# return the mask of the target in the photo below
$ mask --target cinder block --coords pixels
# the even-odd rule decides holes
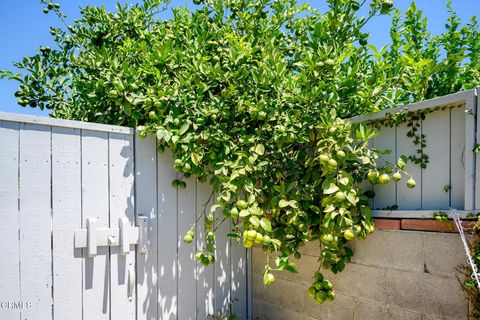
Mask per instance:
[[[284,308],[279,305],[266,302],[259,299],[253,299],[253,319],[258,320],[317,320],[314,318],[312,318],[302,313],[299,313],[286,308]]]
[[[423,273],[409,272],[390,269],[387,269],[386,273],[387,285],[387,304],[390,305],[414,311],[423,312],[424,278]]]
[[[270,303],[275,304],[294,311],[301,312],[303,309],[303,297],[304,288],[301,284],[297,284],[286,280],[276,278],[274,284],[267,286],[264,285],[262,279],[262,275],[256,274],[252,274],[252,281],[253,297]]]
[[[258,248],[253,248],[252,251],[252,269],[253,273],[263,274],[266,261],[264,253],[262,249]]]
[[[354,306],[354,315],[353,320],[362,320],[366,319],[371,320],[385,320],[384,317],[386,308],[385,305],[377,303],[364,299],[356,299]]]
[[[423,315],[420,313],[402,309],[390,306],[387,306],[385,312],[384,319],[387,320],[424,320]]]
[[[332,302],[326,302],[320,305],[316,303],[313,299],[306,294],[306,286],[304,295],[305,307],[305,314],[316,319],[327,320],[336,320],[353,319],[354,311],[354,306],[355,302],[354,298],[349,297],[341,294],[342,293],[337,293],[336,299]]]
[[[303,255],[307,255],[317,257],[319,257],[320,253],[319,239],[314,241],[308,242],[300,249],[300,253]]]
[[[424,313],[432,316],[436,316],[445,319],[456,319],[454,320],[468,319],[468,303],[466,298],[462,291],[459,283],[456,279],[444,278],[434,275],[428,274],[424,274],[424,291],[423,295],[424,307]]]
[[[333,281],[335,291],[349,296],[369,299],[381,303],[386,303],[387,298],[386,289],[386,269],[372,266],[361,265],[354,263],[349,263],[344,271],[338,274]]]
[[[363,264],[408,271],[423,272],[423,250],[422,243],[423,239],[422,234],[417,232],[397,231],[391,231],[381,230],[375,232],[362,241],[357,240],[355,244],[355,249],[352,261]]]
[[[429,233],[426,232],[422,234],[424,238],[423,242],[424,244],[424,266],[425,272],[454,278],[457,273],[456,270],[460,265],[466,265],[466,254],[459,234]]]

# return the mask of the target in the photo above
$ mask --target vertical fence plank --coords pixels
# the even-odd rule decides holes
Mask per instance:
[[[127,218],[130,226],[134,226],[134,185],[133,181],[134,177],[133,172],[133,136],[116,133],[109,133],[109,174],[110,178],[109,182],[110,188],[110,228],[118,228],[120,218]],[[120,246],[110,247],[111,287],[111,320],[135,320],[136,316],[136,294],[134,289],[129,288],[129,277],[135,277],[135,246],[131,245],[131,251],[126,255],[120,254]],[[127,293],[132,290],[132,297]]]
[[[107,228],[109,225],[109,179],[108,156],[108,133],[83,130],[82,133],[82,207],[83,227],[85,227],[85,218],[90,217],[97,219],[97,227],[102,227]],[[95,320],[110,319],[109,277],[110,276],[109,251],[108,247],[98,247],[96,257],[84,257],[84,283],[83,302],[84,320]]]
[[[231,291],[231,276],[230,245],[231,241],[226,237],[230,230],[230,219],[227,219],[217,230],[216,261],[214,267],[214,278],[215,286],[214,290],[215,304],[215,312],[222,314],[226,314],[230,311]],[[217,218],[221,221],[221,210],[217,210],[215,214]]]
[[[451,188],[450,195],[450,206],[458,210],[464,210],[465,166],[464,156],[465,146],[465,110],[463,105],[462,107],[452,108],[450,111],[451,120],[450,127],[450,144],[451,148],[450,155],[450,184]]]
[[[476,88],[474,94],[465,101],[465,149],[464,153],[465,169],[464,210],[469,210],[478,209],[480,206],[480,186],[476,186],[476,180],[480,181],[480,157],[474,151],[475,145],[479,142],[476,136],[479,131],[480,118],[480,114],[478,111],[478,100],[479,88]]]
[[[426,139],[426,146],[423,150],[424,154],[428,155],[429,159],[427,166],[422,173],[422,209],[428,209],[449,208],[450,168],[450,112],[446,110],[437,111],[427,114],[425,119],[422,123],[422,131]]]
[[[22,310],[21,315],[22,319],[39,319],[46,320],[52,318],[52,282],[51,219],[51,138],[50,127],[30,124],[20,124],[20,131],[20,240],[20,274],[21,296],[22,301],[28,301],[32,302],[32,308]]]
[[[383,155],[386,161],[390,163],[396,163],[396,127],[383,127],[378,131],[382,134],[375,138],[374,141],[375,148],[381,151],[391,150],[391,153],[387,155]],[[374,209],[384,209],[391,206],[396,204],[396,183],[392,182],[385,185],[378,184],[374,186],[375,197],[374,200]],[[384,166],[386,165],[385,161],[380,159],[378,162],[378,166]]]
[[[197,315],[196,319],[206,319],[208,315],[214,314],[214,266],[203,267],[200,262],[196,261],[197,275]],[[202,252],[205,248],[205,233],[204,228],[205,226],[204,217],[209,214],[210,208],[213,200],[209,198],[213,189],[208,185],[197,182],[196,186],[197,188],[196,195],[197,193],[196,205],[197,219],[199,219],[197,226],[197,252]],[[219,238],[218,241],[224,241],[224,238]],[[204,212],[206,214],[201,216]]]
[[[18,236],[19,228],[18,197],[19,199],[19,182],[18,178],[19,172],[19,124],[14,122],[0,121],[0,144],[2,148],[0,155],[0,216],[3,220],[0,224],[0,235],[3,256],[0,260],[0,301],[20,301],[19,268],[19,261],[20,257]],[[0,318],[11,319],[19,319],[21,311],[13,309],[0,309]]]
[[[247,319],[247,250],[242,243],[232,239],[231,244],[231,298],[233,303],[232,306],[232,312],[237,315],[239,319]]]
[[[74,249],[74,229],[80,229],[82,223],[81,200],[81,149],[80,130],[76,129],[52,127],[52,212],[53,224],[53,262],[54,284],[53,296],[54,306],[54,319],[82,320],[82,279],[83,275],[81,255],[81,249]]]
[[[190,244],[184,244],[183,239],[185,234],[194,224],[196,216],[196,181],[191,178],[186,180],[187,188],[178,190],[178,319],[185,320],[189,320],[196,319],[196,272],[194,256],[196,247],[194,243]]]
[[[148,233],[149,237],[148,244],[148,254],[144,255],[137,252],[137,308],[138,320],[157,320],[158,292],[157,281],[158,277],[157,270],[157,236],[159,236],[157,232],[158,223],[157,218],[157,162],[156,141],[155,137],[151,136],[145,139],[140,138],[137,133],[135,140],[135,190],[136,214],[148,217]],[[166,315],[162,315],[162,318],[169,319]]]
[[[419,165],[414,164],[409,160],[407,165],[405,168],[414,178],[417,184],[417,186],[413,189],[409,189],[406,185],[407,178],[404,176],[401,181],[397,183],[397,202],[399,210],[417,210],[421,209],[422,203],[421,184],[422,186],[422,174]],[[403,155],[408,157],[416,154],[417,147],[413,143],[411,138],[406,136],[410,129],[405,122],[401,124],[398,125],[396,130],[397,140],[397,149],[396,154],[398,158]]]
[[[158,263],[157,267],[158,281],[158,319],[172,320],[177,319],[182,319],[177,316],[178,307],[178,267],[177,263],[178,251],[178,226],[177,207],[178,201],[177,197],[178,189],[171,186],[171,181],[178,176],[173,170],[173,159],[169,150],[157,155],[158,218],[158,237],[157,241],[158,251]],[[190,282],[189,286],[193,285]]]

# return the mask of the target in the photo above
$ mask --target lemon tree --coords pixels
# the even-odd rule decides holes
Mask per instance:
[[[404,170],[408,157],[380,167],[376,163],[384,152],[369,147],[368,141],[377,135],[365,125],[352,125],[346,118],[415,99],[422,99],[432,92],[439,94],[476,84],[478,57],[469,52],[480,44],[473,21],[468,30],[469,39],[454,37],[458,32],[457,19],[452,18],[447,35],[452,36],[449,59],[457,63],[442,67],[442,60],[428,49],[442,43],[421,32],[423,25],[415,8],[409,9],[404,19],[396,12],[394,26],[404,23],[408,27],[392,33],[392,46],[378,50],[368,44],[368,34],[363,31],[365,24],[379,15],[389,14],[394,8],[391,0],[356,1],[346,0],[327,0],[328,11],[320,12],[294,0],[197,0],[195,9],[173,8],[173,18],[162,19],[163,11],[169,9],[168,4],[157,0],[146,0],[136,5],[118,5],[115,12],[89,6],[82,9],[81,17],[69,26],[49,29],[56,43],[56,48],[40,47],[38,53],[15,64],[23,73],[1,71],[0,75],[20,82],[16,95],[20,105],[51,109],[53,117],[122,125],[137,126],[141,136],[155,135],[158,140],[158,152],[171,149],[179,179],[172,181],[172,187],[185,188],[184,178],[193,176],[201,182],[208,182],[215,192],[214,205],[204,210],[206,242],[205,251],[196,253],[195,258],[205,267],[215,262],[215,241],[217,228],[226,220],[231,220],[233,228],[229,234],[248,248],[255,246],[264,249],[268,256],[263,281],[267,286],[275,281],[274,271],[296,272],[290,257],[301,259],[301,248],[308,242],[317,241],[319,248],[319,265],[307,294],[320,303],[334,299],[333,284],[322,276],[321,268],[341,272],[354,254],[347,243],[355,238],[363,239],[374,230],[368,201],[372,194],[361,189],[362,180],[383,184],[400,181],[413,188],[416,182]],[[43,1],[46,13],[55,13],[65,21],[58,4]],[[189,244],[195,239],[194,226],[185,232],[184,241]],[[458,83],[446,85],[453,73],[463,80]],[[358,17],[363,5],[368,13],[367,17]],[[462,55],[452,55],[462,47]],[[275,262],[269,263],[270,254]]]

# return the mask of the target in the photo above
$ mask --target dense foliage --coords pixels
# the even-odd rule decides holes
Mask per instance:
[[[94,7],[84,7],[80,20],[65,28],[50,28],[57,48],[39,47],[39,53],[16,64],[25,73],[17,74],[2,70],[1,75],[21,82],[17,95],[20,105],[52,109],[52,117],[123,125],[138,126],[142,136],[157,135],[159,152],[171,149],[181,179],[173,181],[173,187],[186,187],[182,177],[194,176],[200,181],[208,181],[214,188],[216,197],[214,206],[205,212],[206,247],[195,256],[204,266],[214,262],[215,230],[226,219],[232,219],[234,228],[229,236],[240,238],[245,247],[260,246],[267,252],[276,252],[275,264],[266,264],[264,279],[266,285],[275,281],[271,269],[295,271],[289,257],[301,258],[300,249],[306,242],[318,240],[320,255],[319,267],[341,272],[352,255],[347,243],[355,238],[362,239],[374,230],[368,202],[369,193],[361,190],[360,183],[366,179],[375,184],[403,180],[410,188],[415,186],[414,180],[403,170],[406,158],[399,159],[398,164],[375,165],[383,153],[368,146],[368,141],[376,134],[363,125],[354,126],[344,118],[471,87],[479,84],[478,29],[475,20],[462,28],[452,11],[445,35],[433,37],[426,30],[425,22],[413,4],[404,16],[395,12],[392,30],[392,44],[380,50],[368,45],[368,34],[363,32],[364,25],[376,16],[393,12],[392,0],[375,0],[369,3],[346,0],[328,0],[329,10],[322,13],[294,0],[196,0],[198,10],[173,9],[173,19],[161,19],[164,4],[158,1],[145,0],[141,5],[117,5],[117,13]],[[308,293],[319,303],[335,298],[331,283],[318,272]],[[48,3],[45,12],[53,11],[63,18],[56,4]],[[184,242],[191,242],[195,236],[193,228],[185,234]],[[358,17],[358,11],[367,6],[368,17]]]

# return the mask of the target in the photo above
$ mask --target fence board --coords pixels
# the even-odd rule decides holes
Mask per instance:
[[[173,170],[173,159],[169,150],[157,155],[157,171],[158,203],[158,236],[157,240],[158,252],[158,263],[157,267],[158,283],[158,318],[168,320],[180,319],[177,312],[179,307],[178,296],[178,267],[177,263],[178,251],[178,189],[171,186],[171,181],[178,176]]]
[[[116,133],[109,133],[109,175],[110,179],[109,183],[110,187],[110,228],[118,228],[120,218],[127,218],[131,226],[135,226],[134,217],[134,201],[133,197],[134,193],[133,174],[133,136]],[[111,320],[127,320],[136,318],[136,308],[135,291],[133,287],[132,297],[128,295],[129,289],[129,277],[135,277],[135,248],[132,244],[131,251],[126,255],[120,254],[120,246],[110,247],[111,283]]]
[[[135,169],[136,173],[135,178],[135,194],[136,210],[137,216],[142,215],[149,218],[148,225],[149,243],[148,254],[142,255],[137,252],[137,310],[139,319],[152,320],[156,320],[158,312],[158,291],[157,282],[158,278],[157,269],[157,237],[160,237],[157,231],[158,226],[157,215],[157,176],[151,172],[156,172],[157,164],[156,139],[151,136],[145,139],[140,138],[136,134],[135,141]],[[164,313],[161,319],[170,319]],[[173,242],[177,239],[175,235]],[[175,255],[172,260],[175,261]]]
[[[189,320],[196,319],[196,312],[197,308],[196,303],[196,272],[194,256],[196,252],[196,247],[194,243],[190,244],[184,244],[183,238],[185,234],[194,224],[196,217],[196,181],[191,178],[186,180],[187,184],[187,188],[178,190],[178,319],[185,320]]]
[[[233,303],[231,308],[233,313],[237,315],[241,319],[247,319],[247,254],[247,250],[242,243],[232,239],[231,244],[231,298]]]
[[[428,155],[429,161],[426,167],[422,172],[422,182],[421,186],[422,200],[422,209],[427,209],[448,208],[450,204],[449,202],[450,172],[450,112],[444,110],[432,112],[426,115],[425,120],[422,121],[422,132],[425,136],[426,142],[426,146],[423,150],[424,154]]]
[[[409,173],[413,175],[417,185],[414,189],[410,189],[405,185],[408,178],[404,176],[401,181],[397,183],[397,202],[399,210],[419,210],[422,206],[422,196],[421,189],[422,179],[421,170],[419,166],[409,161],[408,162],[405,168]],[[407,133],[410,128],[404,123],[397,126],[397,156],[399,157],[403,155],[407,156],[416,155],[416,151],[417,147],[412,143],[412,138],[407,137]]]
[[[83,227],[85,227],[85,219],[88,217],[93,217],[97,219],[97,227],[109,227],[109,198],[108,137],[107,133],[83,130],[82,133],[82,205]],[[98,247],[97,254],[94,258],[85,256],[84,261],[84,297],[83,302],[84,320],[98,320],[110,318],[110,308],[109,279],[110,275],[109,252],[108,247]]]
[[[0,121],[0,144],[2,147],[0,154],[0,197],[1,201],[0,210],[0,215],[2,218],[2,223],[0,223],[0,236],[2,247],[3,258],[0,258],[0,297],[0,301],[20,301],[20,288],[19,281],[20,277],[19,264],[20,258],[18,232],[19,232],[19,214],[18,210],[19,188],[18,190],[19,182],[18,178],[19,170],[19,123],[6,122]],[[0,315],[6,319],[19,319],[19,311],[12,309],[1,309]]]
[[[20,194],[20,276],[21,297],[22,301],[28,301],[32,302],[32,308],[21,310],[21,319],[39,319],[46,320],[52,318],[52,287],[51,216],[51,136],[50,127],[28,124],[20,124],[20,172],[19,176]]]
[[[451,207],[462,211],[464,207],[465,169],[465,161],[464,157],[465,147],[465,113],[464,106],[460,108],[454,108],[450,110],[450,133],[451,131],[450,140],[450,184],[451,188],[450,195],[450,205]]]
[[[206,319],[208,315],[214,314],[214,266],[203,267],[200,262],[196,261],[197,275],[197,319]],[[202,252],[205,248],[205,233],[204,229],[205,225],[204,216],[201,217],[202,213],[208,214],[212,201],[210,197],[212,189],[209,185],[198,182],[196,184],[197,189],[196,204],[197,219],[199,219],[197,226],[197,252]],[[219,241],[224,241],[224,239],[220,237]]]
[[[216,247],[216,261],[214,267],[214,276],[215,286],[214,290],[215,302],[215,312],[225,314],[230,311],[231,292],[231,262],[230,247],[231,241],[226,236],[230,231],[230,220],[226,220],[217,230],[217,237],[219,240]],[[217,209],[216,216],[221,222],[221,211]]]
[[[381,151],[390,150],[391,154],[383,155],[383,157],[386,161],[390,163],[396,163],[396,127],[383,127],[378,131],[382,134],[380,136],[375,138],[374,141],[375,148]],[[378,184],[374,186],[375,197],[373,200],[373,207],[378,209],[382,209],[396,204],[396,183],[392,182],[385,185]],[[378,165],[383,166],[387,165],[385,161],[380,159],[378,162]]]
[[[82,281],[83,273],[81,255],[81,249],[73,249],[74,235],[73,230],[81,228],[82,221],[81,202],[81,147],[80,130],[74,129],[52,127],[52,193],[53,259],[54,288],[53,292],[54,308],[54,319],[61,319],[82,320]]]

